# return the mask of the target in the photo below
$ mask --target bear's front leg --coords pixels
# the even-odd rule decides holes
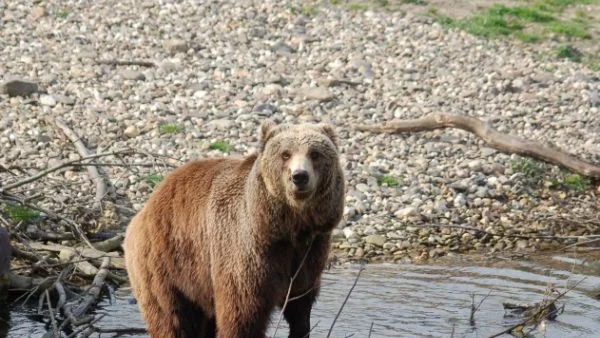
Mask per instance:
[[[248,285],[236,285],[231,276],[222,276],[217,276],[216,280],[221,281],[215,286],[214,290],[217,331],[219,338],[264,338],[267,325],[272,307],[265,300],[269,299],[268,295],[261,294],[251,285],[253,281],[248,281]]]
[[[321,276],[328,258],[330,243],[330,234],[326,233],[318,235],[314,238],[308,255],[292,287],[291,299],[286,306],[284,316],[289,325],[290,329],[289,338],[309,338],[310,328],[310,318],[312,307],[320,291]],[[306,252],[300,249],[296,254],[303,256]]]
[[[317,291],[315,290],[310,290],[307,294],[300,298],[289,301],[284,311],[284,317],[288,323],[290,332],[289,334],[289,338],[308,338],[310,330],[310,319],[312,306],[316,297]]]

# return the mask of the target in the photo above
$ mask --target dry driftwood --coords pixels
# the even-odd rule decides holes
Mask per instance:
[[[107,193],[106,185],[104,181],[100,175],[96,166],[87,166],[86,168],[91,180],[95,182],[96,188],[96,193],[94,201],[92,207],[93,210],[99,210],[101,207],[101,201]],[[78,135],[62,121],[56,118],[55,122],[56,126],[60,128],[69,139],[73,143],[81,157],[84,157],[92,155],[91,153],[83,143]]]
[[[545,145],[513,135],[504,134],[499,132],[486,123],[476,118],[462,115],[436,113],[418,119],[390,121],[382,125],[366,126],[357,126],[356,130],[378,133],[389,133],[393,134],[426,131],[448,128],[458,128],[474,134],[483,140],[491,147],[502,152],[513,153],[534,158],[538,160],[562,166],[571,170],[581,175],[600,179],[600,166],[587,162],[565,152],[551,145]]]

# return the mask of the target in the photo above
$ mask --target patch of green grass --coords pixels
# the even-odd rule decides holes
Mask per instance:
[[[520,158],[511,162],[511,167],[514,172],[518,172],[523,173],[525,177],[532,179],[538,178],[544,173],[545,169],[543,164],[535,160],[528,158]]]
[[[426,5],[427,3],[426,1],[422,0],[403,0],[403,3],[405,3],[419,5]]]
[[[347,5],[347,7],[349,10],[358,11],[366,11],[370,8],[369,7],[367,4],[359,3],[351,3]]]
[[[575,21],[566,22],[564,21],[560,22],[556,22],[548,23],[547,27],[549,31],[562,35],[570,37],[574,37],[584,39],[590,39],[591,35],[587,32],[585,24],[581,22]]]
[[[392,176],[386,175],[380,175],[375,178],[377,178],[377,182],[381,185],[386,185],[389,187],[395,187],[399,185],[400,184],[400,180]]]
[[[176,123],[166,123],[161,125],[160,124],[159,129],[160,133],[165,134],[175,134],[179,133],[183,131],[183,127],[180,125]]]
[[[31,209],[27,207],[18,205],[11,204],[7,204],[4,209],[4,210],[8,215],[11,219],[17,222],[23,222],[27,223],[39,217],[40,213],[36,210]]]
[[[518,32],[514,35],[523,42],[532,43],[538,42],[542,40],[542,37],[538,35],[534,34],[526,33],[522,32]]]
[[[318,11],[318,6],[314,4],[310,4],[312,5],[307,5],[302,8],[302,14],[304,14],[306,16],[314,16]]]
[[[341,0],[331,0],[331,4],[336,5],[340,4],[341,2]]]
[[[564,182],[566,186],[574,190],[580,191],[585,190],[589,188],[591,184],[591,181],[587,178],[581,176],[577,174],[570,174],[564,177]]]
[[[209,149],[214,150],[218,150],[224,153],[229,153],[232,147],[228,142],[224,141],[217,141],[215,142],[214,142],[209,145]]]
[[[145,177],[145,181],[149,183],[150,185],[155,186],[159,184],[164,178],[165,177],[161,174],[157,173],[151,173]]]
[[[566,58],[571,60],[575,62],[581,62],[582,58],[582,53],[580,52],[576,49],[569,45],[566,45],[559,48],[556,53],[559,58]]]
[[[61,9],[62,10],[58,10],[55,14],[56,17],[62,19],[66,19],[69,15],[70,14],[67,10]]]
[[[569,5],[584,3],[600,3],[600,0],[574,1],[542,0],[530,5],[518,6],[507,6],[500,4],[495,4],[483,11],[465,19],[455,20],[439,15],[436,10],[429,11],[443,26],[460,28],[474,35],[490,38],[497,38],[503,36],[513,36],[525,42],[537,42],[542,40],[545,35],[552,33],[564,36],[585,39],[593,38],[588,31],[588,22],[590,17],[580,10],[572,20],[561,20],[553,14],[559,12]],[[535,34],[529,32],[531,27],[536,27],[545,34]]]

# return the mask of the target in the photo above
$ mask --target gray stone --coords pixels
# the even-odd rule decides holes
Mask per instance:
[[[406,218],[419,215],[417,208],[410,206],[399,210],[394,213],[394,216],[398,218]]]
[[[323,102],[333,100],[334,96],[328,88],[324,87],[309,87],[305,88],[300,88],[295,91],[296,96],[306,99],[311,100],[315,100]]]
[[[386,239],[384,236],[378,235],[370,235],[366,237],[365,238],[365,242],[382,248],[386,241]]]
[[[164,42],[164,48],[169,52],[173,54],[186,52],[189,48],[189,47],[186,41],[179,39],[171,39]]]
[[[141,134],[140,133],[139,129],[135,126],[131,125],[132,126],[128,126],[124,131],[124,133],[127,137],[132,138],[137,136]]]
[[[134,70],[126,69],[125,69],[120,72],[120,76],[124,79],[127,80],[142,81],[146,79],[146,77],[142,72]]]
[[[42,95],[39,100],[42,105],[51,107],[55,106],[57,102],[56,101],[51,95]]]
[[[10,79],[2,84],[0,87],[0,92],[7,94],[11,97],[21,96],[25,97],[35,93],[39,92],[39,87],[37,83],[20,79]]]

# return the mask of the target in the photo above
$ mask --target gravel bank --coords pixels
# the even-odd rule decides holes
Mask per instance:
[[[526,251],[549,249],[566,242],[532,236],[598,234],[599,185],[587,184],[582,190],[551,186],[552,180],[563,176],[558,167],[542,167],[495,151],[464,131],[449,130],[406,135],[373,135],[352,131],[354,125],[420,117],[430,112],[461,113],[487,120],[498,130],[543,142],[551,142],[585,159],[600,163],[600,75],[569,61],[542,61],[533,53],[502,41],[485,41],[457,31],[447,31],[429,18],[398,12],[359,12],[321,3],[308,11],[294,2],[183,1],[111,2],[50,1],[42,3],[18,0],[0,4],[0,73],[5,81],[0,99],[0,163],[16,174],[33,174],[41,169],[78,156],[73,146],[47,119],[61,118],[97,153],[130,147],[184,161],[201,157],[226,155],[212,144],[222,140],[230,146],[229,154],[247,154],[257,143],[257,127],[265,117],[287,122],[330,121],[341,135],[343,158],[348,180],[347,206],[344,221],[335,233],[334,248],[339,257],[397,261],[420,260],[470,251]],[[133,163],[156,164],[152,167],[104,167],[101,171],[110,184],[101,220],[95,223],[78,216],[88,228],[121,230],[134,212],[140,209],[152,190],[153,177],[169,172],[164,162],[179,163],[174,160],[136,155],[124,159]],[[42,181],[21,187],[21,192],[46,194],[35,202],[47,208],[79,216],[94,198],[94,185],[84,168],[61,170]],[[97,60],[126,60],[151,61],[155,66],[117,65]],[[49,222],[28,224],[28,232],[55,226]],[[17,180],[10,172],[0,171],[2,183]]]

